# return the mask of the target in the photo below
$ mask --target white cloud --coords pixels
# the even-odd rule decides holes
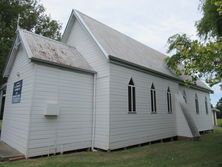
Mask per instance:
[[[194,1],[192,0],[186,0],[188,1],[180,0],[177,1],[173,0],[159,0],[155,1],[151,0],[114,0],[110,1],[104,0],[63,0],[65,1],[57,0],[41,0],[41,1],[47,9],[47,12],[51,14],[53,18],[58,20],[63,23],[63,31],[64,29],[70,14],[71,10],[74,8],[83,12],[93,17],[134,38],[164,53],[166,52],[166,44],[168,37],[174,34],[179,32],[183,32],[194,35],[195,33],[195,26],[194,28],[195,21],[199,19],[200,15],[201,14],[197,11],[199,0]]]

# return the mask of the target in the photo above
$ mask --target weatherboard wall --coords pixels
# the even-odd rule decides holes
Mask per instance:
[[[196,124],[199,131],[210,130],[214,129],[213,128],[213,122],[212,117],[213,119],[212,113],[213,115],[211,108],[210,97],[209,93],[205,92],[190,88],[186,88],[182,86],[179,87],[181,88],[179,88],[181,92],[185,91],[187,96],[187,103],[191,109],[191,114],[194,119]],[[199,114],[196,113],[195,100],[195,95],[196,93],[198,97],[199,107]],[[205,96],[207,99],[208,114],[206,113],[205,102]]]
[[[70,32],[69,38],[65,42],[70,45],[76,47],[93,69],[97,72],[96,81],[96,120],[95,143],[95,147],[102,149],[108,149],[109,147],[109,78],[110,80],[109,71],[109,66],[108,61],[96,43],[87,31],[83,25],[78,20],[74,19],[72,25],[73,23],[72,28]]]
[[[110,82],[110,149],[116,149],[128,146],[147,142],[155,140],[176,136],[176,127],[175,100],[175,95],[178,89],[178,84],[169,80],[164,79],[145,73],[118,65],[112,63],[110,66],[111,75]],[[136,90],[136,113],[132,114],[128,113],[128,84],[132,76],[134,82]],[[151,113],[151,102],[150,89],[153,82],[156,89],[157,113]],[[172,106],[173,108],[172,113],[169,114],[167,108],[167,90],[169,86],[172,98]]]
[[[14,64],[8,78],[5,105],[2,128],[1,139],[3,141],[19,151],[25,155],[26,155],[27,144],[29,132],[30,114],[32,97],[33,83],[33,65],[30,61],[22,45],[20,46],[15,59]],[[23,83],[21,95],[21,99],[20,103],[16,103],[12,104],[12,98],[13,88],[14,82],[20,81],[18,80],[23,80]]]
[[[36,64],[35,68],[35,72],[33,100],[31,112],[30,130],[28,144],[28,157],[67,151],[92,147],[91,146],[92,127],[93,85],[93,75],[84,73],[66,70],[51,66]],[[57,104],[59,107],[59,112],[58,116],[45,116],[44,114],[49,103]]]

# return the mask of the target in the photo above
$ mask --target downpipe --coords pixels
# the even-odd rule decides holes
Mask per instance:
[[[96,83],[97,79],[97,74],[94,74],[93,79],[93,104],[92,119],[92,130],[91,145],[91,150],[92,152],[96,152],[97,151],[94,146],[95,144],[95,136],[96,128],[95,130],[96,126],[96,89],[97,81]]]

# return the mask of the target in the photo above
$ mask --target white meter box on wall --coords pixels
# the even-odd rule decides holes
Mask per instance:
[[[59,105],[56,103],[47,103],[46,109],[44,115],[47,116],[58,116],[59,114]]]

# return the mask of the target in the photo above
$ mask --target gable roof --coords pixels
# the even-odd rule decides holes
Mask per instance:
[[[93,69],[87,62],[83,57],[77,50],[77,49],[71,46],[69,46],[61,42],[56,41],[46,37],[44,37],[22,29],[18,29],[18,35],[17,40],[18,38],[20,39],[22,44],[23,44],[29,58],[33,61],[37,61],[41,62],[55,65],[67,68],[75,69],[78,70],[92,73],[96,73]],[[11,70],[12,63],[8,63],[5,70],[4,75],[5,76],[7,76],[10,72],[10,68]],[[15,60],[15,54],[10,56],[11,58],[12,56]],[[14,53],[16,52],[11,52]]]
[[[163,54],[145,45],[110,27],[84,14],[76,10],[73,10],[71,15],[70,20],[74,17],[82,24],[89,33],[94,40],[107,58],[111,60],[115,60],[127,63],[149,70],[173,79],[183,81],[185,77],[179,77],[170,71],[165,62],[166,56]],[[201,81],[197,81],[196,84],[200,87],[211,91],[210,88]],[[69,21],[68,24],[63,35],[63,42],[69,34],[68,31]]]
[[[119,59],[134,63],[151,69],[171,76],[175,76],[174,74],[170,72],[164,62],[166,56],[159,52],[133,39],[129,37],[122,33],[115,30],[110,27],[105,25],[90,17],[82,13],[77,11],[80,16],[98,41],[107,53],[110,56],[115,57]]]

